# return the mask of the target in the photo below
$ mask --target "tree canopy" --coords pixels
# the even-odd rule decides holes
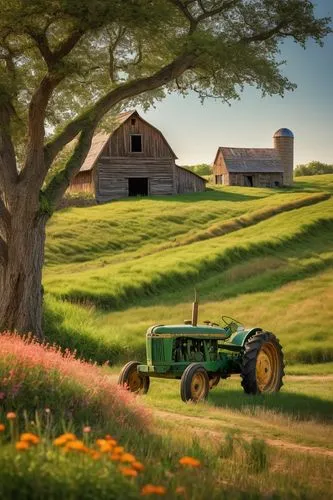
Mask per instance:
[[[310,176],[314,175],[333,174],[333,164],[328,164],[317,161],[312,161],[307,164],[303,164],[297,165],[294,172],[296,177],[301,176]]]

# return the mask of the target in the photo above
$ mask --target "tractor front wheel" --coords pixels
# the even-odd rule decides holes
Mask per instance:
[[[245,392],[249,394],[267,393],[278,392],[283,384],[284,368],[283,354],[281,346],[278,339],[272,333],[264,331],[260,331],[248,339],[245,346],[241,371],[241,376],[242,380],[241,384]]]
[[[123,367],[120,373],[118,380],[118,384],[124,387],[131,392],[138,394],[145,394],[149,391],[150,380],[148,376],[143,376],[138,372],[137,367],[141,364],[136,361],[130,361]]]
[[[206,399],[210,388],[208,373],[201,364],[197,363],[191,363],[184,371],[181,379],[180,388],[181,399],[185,402],[190,401],[197,402]]]

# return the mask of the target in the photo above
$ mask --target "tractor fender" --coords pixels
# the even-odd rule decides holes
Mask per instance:
[[[262,328],[258,327],[253,327],[255,328],[247,329],[239,329],[235,332],[224,342],[223,347],[229,350],[236,351],[240,351],[244,346],[247,340],[258,332],[262,331]]]

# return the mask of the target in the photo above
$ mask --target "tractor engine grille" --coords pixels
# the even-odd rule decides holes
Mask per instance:
[[[152,339],[152,359],[153,363],[166,361],[165,356],[163,339],[158,339],[154,338],[156,339]]]

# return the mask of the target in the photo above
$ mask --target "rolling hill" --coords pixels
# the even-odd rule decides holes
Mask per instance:
[[[333,324],[332,310],[329,306],[333,298],[333,203],[330,195],[333,189],[333,175],[298,178],[294,188],[277,190],[233,187],[212,189],[204,193],[164,198],[125,200],[88,208],[69,208],[56,213],[48,227],[44,283],[45,291],[45,329],[48,339],[77,350],[80,356],[102,362],[120,363],[128,359],[144,357],[145,331],[149,325],[164,322],[180,322],[188,316],[194,287],[199,291],[201,301],[200,318],[218,321],[222,313],[236,317],[247,325],[259,325],[276,333],[281,339],[288,362],[319,363],[333,361],[333,344],[328,326]]]

